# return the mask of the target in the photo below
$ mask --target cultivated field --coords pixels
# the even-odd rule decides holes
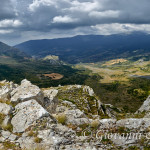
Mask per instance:
[[[45,77],[48,77],[52,79],[53,80],[59,80],[63,78],[64,76],[60,74],[56,73],[51,73],[53,74],[44,74]]]

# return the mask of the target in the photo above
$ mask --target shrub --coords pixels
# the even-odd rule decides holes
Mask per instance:
[[[100,124],[98,120],[93,120],[95,121],[92,121],[90,125],[91,127],[96,129],[97,127],[98,129],[99,124]]]
[[[3,142],[4,148],[4,150],[7,149],[5,150],[11,149],[15,149],[13,150],[17,149],[17,146],[15,144],[8,141],[4,141],[6,142]]]
[[[42,139],[43,138],[35,137],[34,140],[35,143],[41,143]]]
[[[118,130],[119,133],[125,133],[126,132],[126,128],[124,127],[119,127]]]
[[[6,125],[1,124],[3,125],[1,126],[3,130],[7,130],[11,132],[13,131],[13,127],[11,123],[10,123]]]
[[[10,100],[8,100],[0,99],[0,103],[5,103],[9,105],[11,104]]]
[[[31,137],[35,135],[35,132],[31,131],[29,131],[28,133],[28,137],[29,135]]]
[[[127,149],[132,150],[139,150],[141,149],[136,146],[131,146]]]
[[[1,112],[0,114],[0,127],[2,125],[3,121],[4,120],[6,115],[2,114]]]
[[[60,123],[63,125],[67,124],[66,123],[66,121],[67,119],[65,114],[60,114],[56,116],[56,118],[59,124]]]

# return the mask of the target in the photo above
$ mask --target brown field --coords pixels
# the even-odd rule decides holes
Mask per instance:
[[[11,57],[5,56],[0,56],[0,58],[9,58]]]
[[[59,80],[63,78],[64,76],[60,74],[56,73],[51,73],[53,74],[42,74],[46,77],[48,77],[52,79],[53,80]]]

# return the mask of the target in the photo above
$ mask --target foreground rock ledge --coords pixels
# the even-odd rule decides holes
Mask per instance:
[[[25,79],[21,82],[21,85],[16,88],[16,89],[11,92],[11,102],[13,103],[17,103],[22,102],[33,99],[37,100],[38,102],[42,104],[43,103],[44,95],[40,89],[40,88],[35,85],[34,85],[29,81]]]
[[[38,103],[36,100],[28,100],[30,101],[23,102],[17,105],[16,105],[15,109],[16,113],[14,117],[12,118],[11,123],[13,126],[13,132],[24,132],[28,127],[32,125],[32,123],[38,119],[39,119],[45,116],[49,116],[49,113],[39,104]]]

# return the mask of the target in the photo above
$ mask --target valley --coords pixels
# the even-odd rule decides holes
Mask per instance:
[[[145,77],[150,75],[150,61],[145,61],[142,59],[141,59],[137,61],[123,60],[121,63],[117,58],[116,60],[112,60],[103,62],[95,63],[82,63],[75,65],[75,68],[80,69],[84,68],[89,70],[93,72],[90,74],[95,74],[95,73],[101,76],[104,79],[101,79],[101,83],[111,83],[115,81],[118,81],[125,82],[129,81],[129,78],[134,77]],[[114,63],[114,62],[118,62],[119,63]],[[111,62],[114,61],[113,63]]]
[[[122,62],[115,60],[116,63],[111,64],[113,60],[103,62],[95,63],[81,63],[74,66],[74,68],[84,70],[91,76],[93,76],[93,78],[88,79],[84,82],[88,85],[93,88],[96,94],[101,100],[103,103],[107,104],[107,103],[111,104],[116,107],[121,109],[125,112],[135,112],[139,107],[143,101],[150,93],[150,82],[149,78],[150,74],[150,61],[145,61],[141,59],[137,61],[131,61],[130,59]]]
[[[1,42],[0,43],[0,80],[5,80],[12,81],[16,83],[20,83],[21,80],[25,79],[25,78],[29,80],[33,83],[41,87],[46,87],[62,85],[75,84],[83,84],[84,82],[88,77],[88,75],[84,75],[80,74],[82,71],[75,69],[72,68],[71,65],[67,65],[59,60],[57,56],[48,56],[44,59],[35,58],[30,56],[25,53],[20,51],[20,50],[7,45]],[[43,76],[43,74],[50,76],[48,77],[41,77],[39,76]]]
[[[118,37],[121,43],[126,42],[127,38],[132,38],[137,36],[138,40],[141,36],[145,37],[149,37],[149,35],[141,34],[132,34],[127,36],[120,35],[104,36],[78,36],[71,38],[48,40],[34,41],[30,41],[15,47],[21,48],[18,50],[3,43],[1,44],[0,55],[0,80],[6,79],[13,82],[18,83],[25,78],[29,80],[34,84],[39,86],[40,88],[55,87],[59,85],[87,85],[91,87],[94,91],[99,99],[105,104],[111,104],[120,109],[125,113],[135,112],[141,105],[150,93],[150,82],[149,78],[150,74],[150,65],[148,45],[140,50],[130,49],[127,51],[124,50],[128,47],[117,48],[112,46],[112,50],[107,46],[110,41],[106,42],[108,39],[117,42]],[[101,40],[103,41],[104,47],[110,50],[103,49],[91,50],[89,48],[86,44],[91,44],[91,49],[92,47],[96,48]],[[38,51],[35,56],[35,47],[36,49],[39,43],[40,45]],[[40,42],[44,42],[47,48],[42,45]],[[30,50],[31,47],[30,55],[25,49]],[[51,49],[51,51],[45,51],[45,47],[46,49]],[[86,52],[81,51],[85,48]],[[96,59],[91,59],[91,56],[95,58]],[[76,58],[78,61],[73,62]],[[68,46],[71,46],[69,51]],[[84,61],[84,56],[87,59]],[[126,57],[120,57],[124,55]],[[30,43],[31,45],[26,44]],[[83,59],[79,59],[82,57]],[[28,54],[27,56],[26,51]]]

